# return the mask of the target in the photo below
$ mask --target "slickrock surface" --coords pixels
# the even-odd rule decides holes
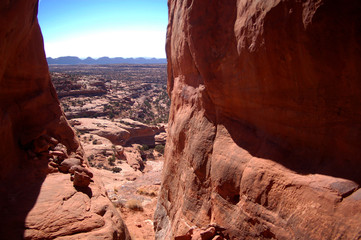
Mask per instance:
[[[281,1],[277,0],[183,1],[169,0],[169,22],[167,36],[168,78],[168,89],[172,102],[170,115],[162,185],[155,217],[156,239],[199,239],[199,234],[207,232],[207,227],[213,224],[223,229],[207,239],[357,239],[361,237],[361,198],[359,186],[361,182],[361,107],[361,26],[361,1],[293,0]],[[191,232],[192,228],[204,230]]]
[[[69,176],[61,173],[57,173],[47,176],[41,187],[37,202],[28,214],[25,221],[26,229],[24,239],[52,239],[56,236],[56,239],[126,239],[128,233],[124,224],[115,208],[106,195],[104,189],[97,179],[86,188],[79,188],[75,189],[69,180]]]
[[[49,75],[47,63],[45,57],[42,37],[37,19],[38,0],[20,0],[18,1],[1,1],[0,6],[0,146],[0,239],[7,239],[68,239],[129,239],[128,231],[119,215],[105,195],[105,191],[88,167],[83,158],[83,151],[75,134],[68,123],[62,111]]]
[[[75,129],[81,133],[87,133],[97,135],[109,139],[113,144],[124,145],[128,145],[134,143],[142,144],[146,144],[152,146],[156,144],[155,136],[165,132],[165,126],[151,126],[144,124],[140,122],[129,119],[113,119],[112,121],[104,119],[92,118],[75,118],[70,121],[72,125]]]

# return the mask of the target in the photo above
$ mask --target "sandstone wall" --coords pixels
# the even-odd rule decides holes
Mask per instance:
[[[211,1],[189,0],[169,0],[169,22],[167,34],[168,90],[172,100],[162,187],[155,217],[155,227],[158,239],[170,239],[177,236],[186,236],[186,232],[193,226],[201,228],[213,223],[225,229],[220,234],[231,239],[274,238],[281,239],[356,239],[361,236],[361,190],[357,190],[361,181],[361,157],[358,153],[361,148],[361,19],[361,3],[356,0],[346,1],[332,0],[269,0],[265,1],[247,0]]]
[[[51,82],[45,57],[42,37],[37,20],[37,1],[19,1],[2,2],[0,6],[2,27],[0,31],[0,37],[1,41],[0,50],[1,55],[0,64],[0,82],[1,86],[0,91],[0,119],[1,123],[0,128],[0,143],[1,141],[0,151],[2,163],[0,169],[0,175],[2,179],[13,172],[13,169],[22,164],[21,159],[26,158],[25,151],[27,145],[44,134],[54,137],[63,143],[68,147],[69,152],[75,151],[79,148],[79,144],[74,133],[69,126],[59,105],[54,87]]]
[[[69,174],[49,173],[57,169],[48,166],[49,157],[49,146],[62,143],[68,151],[62,154],[81,158],[83,153],[76,136],[67,121],[62,111],[50,78],[44,51],[42,35],[37,20],[38,0],[6,0],[0,2],[0,177],[0,239],[53,239],[57,237],[76,239],[129,239],[128,232],[117,212],[105,195],[105,191],[95,176],[89,187],[79,189],[74,187]]]

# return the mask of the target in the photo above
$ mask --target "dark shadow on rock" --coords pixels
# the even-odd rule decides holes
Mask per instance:
[[[74,186],[74,187],[76,190],[85,194],[90,198],[92,198],[93,194],[91,188],[89,187],[84,187]]]
[[[133,137],[127,140],[125,146],[129,147],[130,146],[133,144],[137,144],[146,145],[150,147],[155,147],[155,140],[154,136],[140,136],[138,137]]]
[[[361,52],[360,48],[361,30],[361,2],[356,0],[348,1],[346,6],[343,0],[327,1],[319,7],[312,18],[312,22],[305,28],[303,20],[302,3],[291,1],[282,2],[268,12],[264,20],[264,29],[263,36],[264,46],[259,48],[257,52],[241,57],[245,59],[240,68],[246,69],[245,63],[258,67],[253,71],[246,71],[245,79],[239,79],[242,90],[247,94],[247,89],[242,89],[242,82],[255,81],[265,75],[270,79],[254,90],[254,99],[240,96],[246,103],[242,105],[236,105],[231,111],[225,107],[221,101],[212,104],[221,106],[215,114],[208,114],[219,116],[213,123],[224,125],[237,145],[246,150],[253,156],[278,162],[289,169],[301,174],[322,174],[351,180],[361,185],[361,156],[359,152],[361,148],[361,117],[360,104],[361,98],[358,91],[361,87],[360,76]],[[276,77],[284,78],[284,83],[296,81],[297,85],[282,86]],[[291,60],[280,62],[283,54],[287,54]],[[292,9],[292,16],[284,9]],[[263,59],[262,56],[269,56],[270,59]],[[302,49],[302,51],[292,51],[292,49]],[[229,99],[230,104],[237,99]],[[348,73],[347,77],[343,76],[344,71]],[[282,23],[280,19],[288,19]],[[293,41],[297,38],[303,41]],[[309,87],[310,81],[314,87]],[[279,18],[280,22],[274,20]]]
[[[37,162],[27,162],[23,164],[11,175],[0,183],[1,188],[0,191],[0,211],[1,215],[0,224],[0,239],[10,239],[15,240],[20,239],[24,239],[25,221],[28,214],[36,203],[42,185],[47,175],[46,168],[47,170],[47,158],[46,161],[42,160],[38,160]]]
[[[272,136],[248,124],[226,118],[219,119],[231,136],[232,140],[240,147],[248,151],[253,156],[274,161],[297,173],[305,175],[308,174],[321,174],[352,180],[361,186],[361,170],[357,161],[351,162],[345,162],[343,168],[340,168],[340,163],[342,159],[333,158],[324,156],[324,152],[319,149],[306,148],[300,145],[299,148],[289,145],[286,140],[279,137]],[[354,158],[360,160],[356,154]]]

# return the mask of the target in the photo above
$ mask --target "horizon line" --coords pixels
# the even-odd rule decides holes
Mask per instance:
[[[82,60],[84,60],[90,58],[96,60],[103,58],[107,58],[112,59],[116,58],[131,59],[141,59],[139,58],[144,59],[167,59],[167,57],[160,57],[162,58],[154,57],[108,57],[110,56],[95,57],[88,56],[88,57],[71,56],[62,56],[56,57],[46,56],[46,58],[53,58],[51,59],[64,58],[69,57],[78,58]]]

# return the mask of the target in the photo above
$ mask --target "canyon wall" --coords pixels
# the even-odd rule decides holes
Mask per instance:
[[[156,239],[197,239],[197,231],[204,232],[203,237],[211,232],[209,239],[217,235],[229,239],[357,239],[361,237],[361,154],[361,42],[361,3],[357,0],[344,1],[336,0],[268,0],[264,1],[248,0],[211,1],[189,0],[168,0],[169,18],[166,47],[168,62],[168,87],[171,103],[162,187],[155,216]]]
[[[88,186],[92,174],[88,171],[86,162],[83,158],[83,151],[75,134],[69,125],[62,111],[50,78],[44,51],[42,35],[37,20],[38,0],[7,0],[0,3],[0,153],[0,238],[5,239],[119,239],[129,239],[128,232],[116,210],[105,195],[105,191],[95,176]],[[74,176],[74,186],[71,181],[70,174],[59,173],[54,159],[59,160],[59,156],[74,157],[64,162],[74,161],[80,164],[73,172]],[[89,181],[85,182],[75,183],[80,179]]]

